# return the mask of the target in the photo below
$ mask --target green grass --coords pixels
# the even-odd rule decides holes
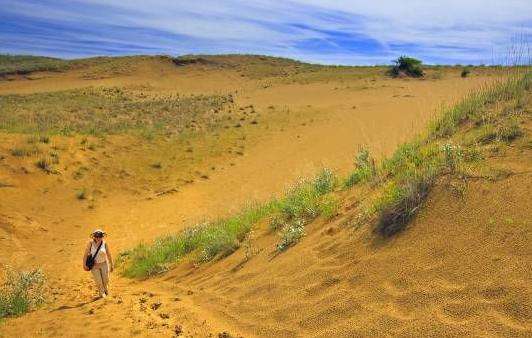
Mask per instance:
[[[358,153],[355,158],[355,169],[344,181],[344,187],[348,188],[354,186],[354,185],[368,180],[374,176],[376,171],[375,163],[374,159],[370,156],[369,151],[363,147]]]
[[[411,142],[401,145],[392,156],[384,160],[377,170],[381,183],[380,192],[367,209],[362,219],[366,220],[373,214],[376,218],[374,230],[384,237],[389,237],[403,230],[420,209],[428,194],[439,176],[459,172],[461,164],[465,161],[470,161],[480,158],[477,149],[470,143],[467,149],[453,143],[449,140],[466,122],[470,122],[471,127],[464,139],[473,138],[476,143],[486,144],[496,140],[500,141],[509,142],[520,136],[522,132],[517,121],[509,117],[497,118],[488,124],[483,124],[485,112],[489,105],[493,103],[519,99],[526,91],[530,90],[531,74],[526,74],[519,77],[511,77],[505,82],[499,82],[479,92],[472,93],[462,101],[445,112],[431,127],[427,136],[418,138]]]
[[[25,95],[12,95],[0,96],[0,103],[2,107],[0,114],[0,129],[8,132],[36,134],[41,134],[39,141],[43,143],[49,142],[49,135],[55,134],[70,135],[75,133],[89,135],[98,135],[128,133],[134,133],[148,137],[152,137],[156,134],[178,134],[197,125],[202,128],[212,128],[219,125],[223,114],[206,114],[206,112],[216,112],[232,104],[232,97],[228,95],[195,95],[187,96],[171,95],[166,97],[140,98],[135,97],[134,93],[127,92],[119,88],[92,88],[87,88],[45,93],[40,93]]]
[[[0,318],[21,315],[40,305],[44,302],[44,291],[45,277],[42,271],[38,269],[34,269],[29,271],[17,271],[7,268],[5,272],[4,282],[0,287]]]
[[[192,255],[197,262],[206,262],[216,258],[222,258],[234,252],[239,247],[253,227],[259,222],[275,215],[279,217],[283,234],[290,233],[288,229],[293,228],[296,223],[302,228],[303,226],[323,213],[330,215],[334,213],[332,203],[326,197],[334,188],[336,184],[336,178],[330,170],[324,170],[313,179],[301,181],[287,192],[282,198],[272,200],[266,203],[251,206],[234,216],[216,221],[190,227],[178,234],[160,238],[150,244],[141,244],[131,250],[121,254],[120,261],[124,268],[123,273],[126,277],[140,278],[149,276],[166,271],[169,266],[188,255]],[[290,235],[291,243],[283,245],[283,250],[295,243],[297,236]],[[286,236],[282,234],[283,242]]]
[[[0,55],[0,77],[3,76],[13,74],[26,74],[37,71],[59,71],[68,69],[69,65],[69,61],[53,58],[37,56],[23,55],[4,55]]]

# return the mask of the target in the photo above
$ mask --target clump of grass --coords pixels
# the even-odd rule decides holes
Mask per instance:
[[[84,188],[83,188],[79,190],[76,194],[77,199],[79,200],[83,200],[87,199],[87,190]]]
[[[344,187],[348,188],[353,186],[356,184],[367,180],[374,176],[376,172],[376,168],[374,159],[370,155],[368,149],[362,148],[357,154],[355,158],[355,164],[356,168],[347,178],[344,182]]]
[[[35,162],[36,167],[40,169],[49,174],[49,173],[53,173],[55,171],[53,167],[52,161],[48,158],[46,157],[42,157],[44,158],[41,158]]]
[[[6,268],[4,281],[0,289],[0,318],[12,316],[18,316],[27,312],[44,303],[44,293],[45,277],[43,272],[39,269],[35,269],[27,271],[16,271],[10,268]]]
[[[510,142],[521,136],[523,133],[520,127],[518,122],[514,119],[509,119],[502,124],[498,127],[496,132],[498,140],[505,142]]]
[[[414,178],[399,185],[395,184],[391,184],[385,191],[375,206],[375,210],[378,214],[378,218],[375,229],[378,233],[385,237],[391,236],[402,230],[416,213],[427,195],[434,178],[428,175]]]
[[[305,224],[301,219],[295,222],[284,227],[281,234],[281,242],[277,244],[276,250],[280,252],[287,250],[290,247],[296,244],[305,234]]]
[[[23,157],[32,156],[38,154],[40,151],[38,147],[34,146],[28,146],[24,147],[20,147],[12,148],[10,151],[11,155],[17,157]]]

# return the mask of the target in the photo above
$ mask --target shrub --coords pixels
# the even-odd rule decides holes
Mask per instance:
[[[470,75],[471,71],[469,68],[463,68],[463,70],[461,72],[461,77],[464,78],[468,77]]]
[[[403,76],[418,77],[422,77],[424,74],[422,67],[422,61],[417,59],[405,56],[402,56],[392,62],[396,64],[390,68],[388,72],[393,77]]]
[[[35,269],[28,271],[17,271],[7,268],[5,274],[5,280],[0,289],[0,318],[11,316],[17,316],[25,313],[38,306],[44,302],[44,289],[45,277],[43,272],[39,269]]]

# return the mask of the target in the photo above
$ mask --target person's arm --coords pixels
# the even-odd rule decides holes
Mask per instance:
[[[114,263],[112,258],[111,251],[110,251],[108,243],[106,241],[105,246],[106,244],[106,250],[108,261],[109,266],[109,270],[111,273],[114,269]]]
[[[89,242],[86,247],[85,252],[84,250],[83,261],[83,267],[85,271],[89,271],[89,269],[86,264],[86,261],[90,251],[90,247],[91,243]]]

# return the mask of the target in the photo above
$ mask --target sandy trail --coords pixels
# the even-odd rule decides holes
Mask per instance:
[[[229,314],[220,315],[210,306],[203,308],[189,298],[200,290],[192,291],[174,279],[139,282],[126,280],[114,274],[112,284],[112,298],[90,302],[92,283],[88,274],[81,271],[81,249],[89,230],[102,224],[110,234],[109,241],[116,255],[119,251],[169,232],[176,232],[191,223],[232,213],[251,201],[260,201],[277,194],[298,178],[311,175],[324,166],[345,173],[352,167],[352,157],[362,144],[379,156],[388,154],[401,142],[409,138],[423,128],[443,101],[449,103],[490,79],[480,77],[461,81],[454,79],[435,81],[399,81],[382,80],[381,87],[358,91],[343,88],[335,89],[335,84],[295,85],[279,85],[264,89],[251,88],[239,96],[242,105],[251,103],[264,110],[272,104],[288,107],[291,112],[312,117],[289,129],[278,126],[264,130],[253,144],[246,148],[245,154],[234,161],[233,165],[215,173],[207,180],[183,187],[178,193],[151,200],[140,200],[118,194],[107,198],[105,204],[93,212],[83,212],[71,207],[71,201],[60,187],[54,188],[45,200],[14,189],[1,190],[0,228],[16,239],[15,249],[1,259],[21,265],[41,265],[49,277],[52,291],[52,301],[42,309],[20,318],[7,321],[2,329],[4,336],[90,336],[86,320],[101,328],[105,336],[152,336],[175,333],[177,325],[186,325],[187,334],[203,336],[226,329],[239,332]],[[169,318],[149,308],[159,301],[164,304]],[[218,302],[205,296],[201,302]]]

